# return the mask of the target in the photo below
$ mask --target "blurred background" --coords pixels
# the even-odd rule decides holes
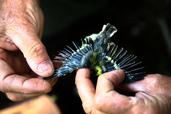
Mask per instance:
[[[128,50],[131,54],[136,54],[143,63],[147,72],[150,73],[158,73],[171,76],[171,65],[170,67],[171,59],[171,13],[170,15],[171,7],[171,0],[131,0],[127,1],[123,0],[53,0],[49,1],[45,0],[40,0],[40,5],[44,13],[45,19],[45,25],[43,37],[43,42],[47,49],[49,54],[52,58],[56,55],[58,51],[62,49],[67,45],[71,45],[71,41],[79,42],[81,38],[82,38],[93,33],[97,33],[101,31],[103,24],[110,23],[116,27],[118,31],[114,36],[112,40],[121,47],[123,47]],[[71,113],[76,114],[84,114],[81,103],[80,99],[77,94],[74,81],[75,71],[69,76],[59,79],[57,84],[54,87],[52,91],[49,95],[57,95],[57,104],[60,108],[63,114],[67,114]],[[0,109],[7,107],[15,103],[10,101],[0,92],[0,102],[1,104]]]

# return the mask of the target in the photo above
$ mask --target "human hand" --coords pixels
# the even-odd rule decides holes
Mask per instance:
[[[52,62],[51,62],[46,50],[40,39],[42,34],[43,26],[43,15],[39,6],[37,2],[39,0],[1,0],[0,3],[0,91],[6,93],[7,97],[12,100],[21,100],[25,98],[41,94],[46,93],[50,91],[53,84],[49,82],[42,79],[42,77],[46,77],[51,75],[54,70]]]
[[[91,80],[90,79],[90,71],[87,69],[81,69],[77,71],[76,78],[76,84],[78,91],[79,95],[81,98],[83,106],[84,109],[87,114],[170,114],[171,112],[171,93],[170,95],[171,89],[171,77],[163,76],[159,74],[155,74],[147,75],[143,80],[128,84],[126,84],[122,85],[121,83],[124,78],[124,74],[123,71],[119,70],[113,71],[106,73],[103,74],[98,78],[96,88],[94,86]],[[129,96],[123,95],[114,90],[118,88],[121,89],[125,89],[130,92],[135,92],[135,96]]]

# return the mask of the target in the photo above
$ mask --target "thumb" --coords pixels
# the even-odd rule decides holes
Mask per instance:
[[[52,75],[52,74],[54,70],[53,65],[48,55],[44,45],[43,44],[36,34],[33,33],[28,35],[27,34],[23,34],[19,33],[21,34],[16,34],[11,37],[13,41],[16,45],[21,51],[26,59],[27,62],[31,69],[36,73],[41,76],[46,77]]]
[[[124,78],[124,72],[121,70],[113,70],[115,71],[108,72],[101,75],[98,79],[96,91],[98,94],[103,93],[107,93],[114,90],[123,80]]]
[[[121,94],[114,90],[123,80],[124,78],[124,72],[121,70],[117,70],[109,72],[108,72],[101,75],[98,79],[96,89],[95,102],[98,109],[102,112],[107,112],[113,114],[121,114],[122,111],[124,114],[125,110],[128,111],[128,109],[132,106],[132,102],[129,101],[132,100],[128,97]]]

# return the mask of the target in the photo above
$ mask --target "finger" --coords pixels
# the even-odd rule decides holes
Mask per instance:
[[[29,98],[34,97],[41,95],[42,94],[25,94],[21,93],[23,94],[19,93],[10,92],[6,93],[6,95],[10,100],[15,101],[21,101]]]
[[[11,75],[10,75],[6,77],[2,80],[0,81],[1,85],[1,90],[5,92],[12,92],[25,93],[29,94],[27,93],[48,93],[51,89],[51,85],[46,81],[42,79],[38,78],[27,78],[24,76],[22,76],[13,74]]]
[[[145,87],[144,81],[142,79],[141,81],[131,82],[133,83],[124,84],[119,88],[122,89],[128,92],[135,92],[135,93],[139,92],[143,92],[147,90]]]
[[[85,113],[89,113],[90,112],[93,105],[93,103],[95,92],[95,88],[91,80],[90,79],[90,71],[87,69],[79,69],[77,72],[75,81],[78,92],[79,95],[82,101],[84,109],[87,112]]]
[[[144,76],[146,77],[142,80],[126,84],[123,85],[123,88],[131,92],[151,92],[149,91],[153,92],[157,92],[152,90],[154,90],[159,89],[159,85],[161,85],[161,78],[160,80],[161,75],[157,74],[148,74],[150,75]]]
[[[27,93],[46,93],[50,91],[51,89],[51,85],[46,81],[40,78],[26,78],[29,77],[34,77],[36,76],[19,75],[15,74],[13,70],[9,67],[7,63],[6,63],[2,60],[0,60],[0,69],[1,67],[0,72],[0,91],[6,92],[10,92]]]
[[[106,93],[114,90],[116,86],[117,86],[122,82],[124,78],[124,74],[123,71],[119,70],[115,70],[115,71],[108,72],[101,75],[98,79],[97,87],[96,88],[96,92],[97,94]]]
[[[26,60],[29,65],[34,72],[41,76],[45,76],[44,77],[52,75],[53,71],[54,71],[52,62],[51,61],[43,44],[40,40],[36,34],[31,31],[28,31],[28,33],[22,33],[17,31],[16,33],[13,32],[11,37],[13,42],[15,43],[22,52],[23,53]]]
[[[8,66],[9,65],[15,72],[16,73],[20,74],[25,73],[29,73],[31,71],[27,63],[26,62],[26,61],[23,57],[22,53],[19,51],[12,52],[10,51],[5,51],[4,49],[0,49],[0,59],[6,62]]]
[[[120,113],[121,110],[126,110],[131,107],[130,100],[130,98],[126,96],[120,94],[114,90],[118,85],[119,84],[123,81],[124,77],[124,75],[123,71],[119,70],[115,70],[107,73],[102,74],[98,79],[97,83],[95,99],[95,103],[96,109],[97,109],[103,112],[114,113]]]
[[[12,42],[13,41],[5,36],[0,36],[0,48],[11,51],[14,51],[18,49],[16,45]]]

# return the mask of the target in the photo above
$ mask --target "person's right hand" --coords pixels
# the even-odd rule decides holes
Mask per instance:
[[[117,87],[121,87],[121,82],[122,82],[124,78],[124,74],[123,71],[119,70],[108,72],[101,75],[98,79],[96,89],[90,78],[90,71],[87,69],[81,69],[77,71],[76,80],[76,84],[83,106],[84,109],[87,114],[171,114],[171,77],[165,76],[163,76],[159,74],[151,74],[146,76],[143,80],[131,83],[124,85],[122,85],[123,88],[119,88]],[[130,92],[135,92],[135,96],[128,96],[121,94],[116,91],[116,88],[126,90]]]
[[[54,70],[53,65],[42,42],[40,38],[41,38],[43,27],[43,15],[40,8],[37,0],[1,0],[0,3],[0,91],[6,93],[7,97],[12,100],[21,100],[25,98],[41,94],[46,93],[50,91],[52,86],[49,82],[42,79],[42,77],[46,77],[52,75]]]

